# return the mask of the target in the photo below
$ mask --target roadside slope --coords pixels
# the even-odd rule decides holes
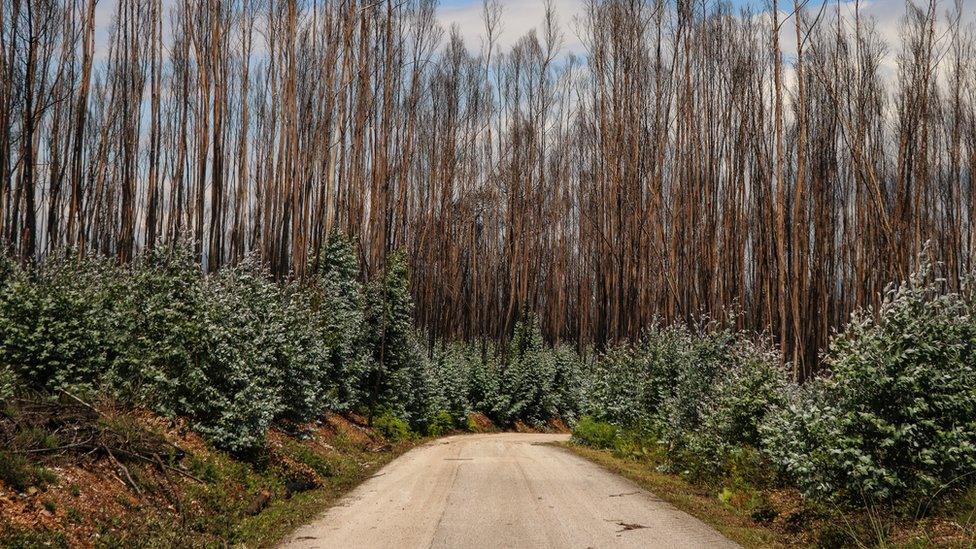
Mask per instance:
[[[506,434],[450,436],[411,451],[387,466],[314,522],[295,531],[282,546],[290,548],[336,547],[363,548],[378,547],[737,547],[705,524],[665,502],[627,480],[565,450],[543,443],[567,440],[568,435]]]

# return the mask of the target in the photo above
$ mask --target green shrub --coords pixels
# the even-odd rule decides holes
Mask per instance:
[[[556,361],[552,349],[544,341],[538,320],[531,314],[517,324],[506,355],[507,362],[501,373],[499,406],[495,408],[495,415],[501,424],[510,425],[518,421],[524,421],[531,424],[541,425],[547,420],[557,416],[555,392],[556,370]]]
[[[789,375],[781,365],[778,350],[763,343],[755,344],[744,338],[733,350],[734,361],[728,369],[722,371],[710,390],[710,396],[703,411],[703,430],[730,445],[746,445],[756,448],[760,445],[759,425],[771,408],[780,406],[785,403],[790,387]]]
[[[261,444],[264,432],[273,420],[308,421],[327,410],[344,411],[359,403],[366,364],[363,323],[363,298],[352,243],[334,234],[321,256],[316,260],[309,284],[276,285],[253,257],[204,278],[188,246],[155,249],[135,259],[116,307],[115,357],[112,378],[119,391],[149,402],[162,414],[188,416],[200,431],[221,448],[242,452]]]
[[[482,344],[466,346],[463,353],[463,358],[467,365],[468,373],[468,392],[467,399],[473,411],[479,412],[496,422],[498,417],[502,414],[503,402],[501,395],[501,360],[492,343],[486,342]]]
[[[836,450],[837,443],[844,435],[837,420],[837,404],[835,392],[827,389],[823,379],[814,379],[793,390],[784,405],[771,411],[760,425],[761,447],[764,455],[770,459],[787,481],[795,484],[809,496],[830,496],[847,481],[838,476],[837,459],[833,454]]]
[[[277,354],[285,334],[282,328],[280,289],[252,264],[244,263],[236,267],[222,270],[205,280],[201,322],[204,328],[201,350],[182,378],[175,402],[178,406],[177,413],[192,418],[195,428],[223,448],[237,452],[250,450],[261,445],[267,428],[283,409],[280,385],[281,376]]]
[[[16,269],[5,277],[0,290],[0,364],[13,369],[22,380],[36,388],[88,390],[100,385],[114,358],[114,320],[113,307],[117,298],[116,272],[107,261],[63,256],[49,257],[40,267],[29,269]]]
[[[943,281],[933,281],[926,261],[921,270],[901,285],[890,288],[876,316],[866,311],[856,312],[846,330],[832,340],[825,361],[830,373],[802,390],[795,401],[783,407],[762,426],[765,450],[775,463],[808,494],[851,501],[885,501],[934,493],[947,483],[965,484],[976,481],[972,474],[976,467],[976,327],[972,301],[958,294],[946,293]]]
[[[454,430],[456,425],[454,417],[449,411],[442,410],[436,414],[430,422],[427,428],[427,435],[437,437],[442,436]]]
[[[569,422],[574,422],[581,412],[584,400],[583,396],[584,386],[583,378],[584,360],[573,348],[567,345],[557,345],[554,350],[554,378],[552,383],[554,394],[554,416]]]
[[[282,297],[280,330],[266,344],[274,349],[275,369],[277,373],[282,405],[278,417],[292,421],[306,422],[321,416],[326,410],[339,410],[344,408],[335,396],[338,392],[329,368],[331,350],[321,330],[323,324],[320,313],[313,309],[311,292],[295,285],[284,288]]]
[[[372,426],[377,432],[387,440],[394,443],[406,440],[411,437],[411,431],[408,423],[389,412],[385,412],[373,418]]]
[[[619,430],[618,434],[614,441],[612,448],[615,455],[635,459],[645,459],[658,464],[666,463],[668,458],[661,440],[658,426],[653,423],[646,423]]]
[[[401,362],[391,377],[391,385],[396,387],[396,397],[388,401],[388,405],[394,406],[400,411],[416,432],[425,432],[439,410],[445,406],[438,386],[435,370],[416,337],[408,337],[403,344],[407,347],[402,350]]]
[[[702,322],[692,326],[653,324],[636,345],[624,344],[609,350],[599,358],[587,377],[585,387],[587,414],[620,426],[622,430],[614,445],[616,453],[632,456],[655,456],[665,470],[686,471],[699,480],[728,475],[729,456],[744,446],[758,447],[759,441],[758,426],[770,410],[786,401],[788,376],[780,366],[777,350],[765,340],[757,342],[752,334],[721,328],[715,323]]]
[[[286,289],[274,284],[253,258],[203,278],[187,246],[170,249],[158,248],[135,260],[119,310],[119,355],[113,367],[115,385],[135,397],[148,400],[159,413],[189,417],[198,430],[221,448],[244,452],[261,444],[265,430],[275,418],[306,422],[328,408],[326,394],[328,351],[318,329],[322,324],[312,305],[312,292],[293,284]]]
[[[202,279],[186,252],[159,252],[146,258],[134,275],[127,309],[131,316],[126,328],[128,352],[117,366],[119,380],[136,384],[137,393],[146,395],[160,413],[188,417],[196,429],[219,447],[236,452],[248,451],[259,446],[272,420],[293,409],[283,404],[284,386],[289,385],[289,406],[302,407],[313,397],[300,393],[316,379],[315,371],[290,371],[289,356],[305,354],[309,349],[289,353],[289,348],[299,335],[288,331],[285,302],[281,291],[251,259]]]
[[[596,362],[585,381],[586,413],[629,427],[662,421],[662,417],[679,421],[674,427],[681,432],[696,424],[699,401],[707,391],[722,365],[714,359],[721,356],[722,343],[731,338],[729,333],[711,330],[706,326],[693,329],[680,324],[666,326],[656,320],[645,332],[637,344],[623,343],[606,351]]]
[[[409,274],[405,258],[399,253],[391,257],[381,278],[371,282],[366,293],[366,326],[370,329],[366,341],[371,354],[370,369],[364,379],[363,392],[369,396],[371,408],[384,407],[393,407],[398,414],[405,415],[407,406],[417,408],[422,407],[423,399],[412,393],[413,389],[423,388],[414,383],[427,374],[421,369],[424,355],[419,349],[413,330],[413,303],[409,291]],[[420,417],[410,417],[412,423]]]
[[[448,345],[439,345],[434,351],[434,355],[431,365],[437,398],[442,412],[446,412],[451,417],[454,425],[462,425],[466,421],[471,409],[469,398],[471,380],[470,375],[470,366],[464,345],[456,343]]]
[[[620,433],[620,429],[616,426],[612,424],[594,419],[589,416],[582,416],[573,428],[572,439],[576,443],[600,449],[606,449],[614,447],[616,440]]]
[[[323,338],[322,344],[329,350],[328,363],[328,405],[337,411],[348,411],[366,403],[366,395],[369,389],[366,378],[373,366],[373,358],[368,339],[370,335],[365,316],[366,302],[354,242],[338,232],[333,232],[329,237],[322,251],[314,256],[310,266],[309,284],[311,288],[312,307],[319,312],[319,337]]]
[[[571,421],[579,412],[582,389],[580,360],[568,347],[555,351],[543,341],[538,322],[529,317],[518,326],[505,356],[490,345],[451,344],[428,349],[414,326],[407,265],[401,253],[391,257],[382,275],[365,287],[360,283],[356,248],[350,240],[334,232],[310,264],[307,282],[276,285],[253,257],[204,276],[190,246],[155,247],[121,268],[109,260],[52,257],[37,267],[21,268],[5,258],[0,270],[0,398],[10,395],[15,383],[49,389],[110,390],[123,402],[146,404],[163,415],[187,417],[195,429],[219,448],[242,453],[261,446],[266,429],[275,421],[306,422],[326,412],[366,408],[388,410],[419,432],[445,430],[445,411],[455,426],[467,421],[470,411],[479,410],[503,425],[521,421],[539,424],[559,415]]]
[[[666,384],[667,389],[663,394],[659,393],[653,398],[660,403],[657,413],[662,439],[674,454],[684,453],[692,435],[698,432],[702,426],[707,403],[712,397],[721,376],[735,368],[739,358],[736,354],[736,345],[746,335],[707,325],[688,329],[670,329],[664,334],[672,334],[675,339],[673,344],[664,344],[668,351],[660,354],[658,360],[665,360],[671,363],[670,367],[658,367],[657,371],[663,372],[671,378]]]
[[[18,384],[16,375],[13,369],[8,365],[4,364],[0,364],[0,403],[11,397],[15,394]]]
[[[698,429],[689,429],[685,438],[686,446],[675,449],[685,453],[674,457],[676,461],[681,461],[681,467],[692,471],[700,478],[713,478],[731,473],[730,462],[746,448],[760,448],[759,426],[771,411],[785,404],[792,387],[786,370],[781,366],[778,354],[772,346],[764,343],[756,344],[744,338],[729,349],[733,358],[730,365],[720,371],[701,404],[700,425]]]
[[[595,417],[603,418],[627,426],[635,425],[647,418],[650,411],[643,404],[644,396],[647,386],[645,382],[647,372],[644,363],[637,358],[638,354],[635,348],[626,343],[609,350],[599,358],[587,377],[584,391],[586,395],[585,413]]]
[[[201,320],[204,297],[203,280],[189,246],[178,246],[171,248],[158,247],[136,258],[132,265],[117,307],[116,325],[118,332],[115,338],[120,341],[118,357],[112,366],[112,384],[118,392],[138,401],[148,400],[160,412],[170,415],[176,414],[182,393],[184,379],[201,354],[205,327]]]
[[[517,323],[513,336],[503,355],[491,342],[441,344],[434,349],[432,363],[434,383],[438,393],[437,399],[442,408],[450,412],[457,425],[464,424],[472,411],[483,414],[500,426],[510,426],[519,421],[540,426],[552,418],[561,418],[573,423],[583,408],[586,388],[583,373],[583,359],[569,346],[550,347],[543,339],[538,321],[532,315]]]

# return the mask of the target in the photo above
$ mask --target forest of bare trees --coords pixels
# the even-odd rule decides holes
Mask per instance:
[[[0,0],[0,240],[8,253],[28,262],[65,247],[127,261],[138,251],[187,239],[210,271],[255,252],[280,277],[298,277],[333,229],[358,237],[367,274],[381,272],[391,251],[403,248],[410,261],[419,321],[435,337],[502,337],[526,308],[537,312],[549,337],[599,344],[637,334],[656,319],[723,318],[734,309],[739,326],[770,331],[788,358],[810,371],[832,328],[844,322],[854,306],[874,304],[886,283],[906,277],[927,240],[953,288],[973,268],[976,214],[971,178],[976,161],[976,43],[958,2],[891,2],[904,12],[899,43],[888,43],[854,3],[773,0],[767,11],[740,12],[721,2],[682,0],[590,0],[579,21],[557,21],[554,12],[510,49],[498,46],[502,8],[491,0],[484,5],[485,41],[474,44],[438,23],[435,0],[116,0],[109,30],[96,27],[96,0]],[[585,54],[570,56],[564,46],[568,34],[580,34]],[[796,52],[783,53],[787,36]]]

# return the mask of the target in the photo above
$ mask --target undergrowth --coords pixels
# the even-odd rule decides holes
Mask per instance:
[[[278,284],[253,257],[205,275],[188,246],[152,249],[124,266],[107,259],[57,254],[36,265],[18,266],[9,261],[0,281],[0,397],[7,398],[24,391],[65,392],[84,398],[108,396],[127,406],[144,406],[170,418],[185,418],[216,447],[243,455],[261,448],[269,428],[310,421],[326,413],[359,412],[371,419],[390,414],[418,433],[444,433],[466,424],[468,414],[478,411],[504,427],[520,422],[541,426],[552,418],[575,419],[581,404],[581,358],[569,348],[553,348],[543,340],[537,319],[527,313],[515,328],[510,344],[501,348],[483,343],[439,342],[427,349],[427,336],[415,328],[408,267],[398,254],[378,279],[362,281],[355,243],[336,232],[312,262],[306,279]]]
[[[783,530],[806,531],[822,546],[874,546],[914,535],[924,543],[973,543],[976,503],[970,500],[976,481],[976,302],[971,284],[953,292],[933,272],[933,267],[923,256],[920,269],[905,282],[889,287],[878,309],[857,311],[845,329],[835,335],[823,357],[824,373],[800,386],[791,380],[774,347],[760,335],[735,332],[710,322],[689,326],[652,326],[640,341],[611,350],[598,359],[583,408],[588,416],[576,424],[572,438],[579,444],[610,451],[615,457],[635,460],[656,471],[679,476],[760,523],[782,522]],[[774,500],[791,491],[798,502],[788,510]],[[952,535],[930,535],[930,526],[951,524]]]
[[[221,500],[236,504],[192,529],[222,540],[233,539],[253,495],[268,492],[270,501],[286,500],[360,473],[351,454],[324,455],[298,443],[315,423],[338,414],[355,415],[390,448],[457,431],[569,422],[576,443],[603,449],[709,491],[716,500],[762,523],[786,522],[785,529],[824,522],[823,539],[897,538],[897,522],[960,514],[950,502],[966,500],[976,482],[976,302],[973,285],[948,289],[928,261],[906,281],[889,287],[879,308],[857,312],[822,354],[823,374],[799,386],[773,343],[764,335],[734,330],[735,318],[672,325],[655,320],[636,341],[617,343],[596,354],[545,340],[537,318],[526,310],[506,341],[447,342],[434,340],[415,326],[407,263],[396,254],[380,277],[364,280],[355,243],[336,232],[310,263],[306,278],[278,283],[253,258],[205,275],[186,247],[153,249],[124,266],[105,259],[57,254],[36,265],[5,264],[0,281],[0,422],[6,422],[0,481],[16,493],[56,483],[44,461],[66,449],[108,462],[128,489],[138,494],[146,467],[199,477],[203,486],[186,486],[192,501],[216,508]],[[159,448],[125,417],[136,409],[202,436],[209,459]],[[29,395],[46,402],[71,403],[72,414],[50,424],[24,423],[10,405]],[[123,413],[91,417],[89,402],[110,402]],[[777,498],[798,502],[788,513]],[[49,514],[68,513],[69,506],[55,507]],[[971,514],[958,527],[970,531]]]

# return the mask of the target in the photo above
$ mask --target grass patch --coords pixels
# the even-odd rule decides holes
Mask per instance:
[[[71,546],[64,534],[59,532],[39,531],[30,530],[19,527],[0,524],[0,546],[9,549],[32,549],[40,547],[53,548],[62,548],[66,549]]]
[[[962,492],[951,504],[945,506],[944,512],[960,524],[971,527],[976,523],[976,487],[970,487]]]
[[[55,474],[42,466],[31,463],[24,455],[11,452],[0,452],[0,479],[10,487],[18,492],[22,492],[33,486],[43,490],[49,484],[58,480]]]
[[[236,527],[234,538],[238,543],[248,547],[271,547],[283,539],[295,529],[309,522],[335,503],[345,494],[373,475],[379,469],[412,447],[412,445],[398,445],[391,451],[373,455],[372,460],[367,466],[355,469],[346,467],[335,469],[336,474],[329,477],[325,486],[296,494],[292,498],[273,501],[264,511],[254,516],[244,518]]]
[[[928,506],[900,505],[896,503],[856,508],[841,508],[806,500],[794,489],[779,488],[761,480],[751,471],[737,471],[739,465],[732,463],[732,473],[720,482],[697,483],[691,478],[659,471],[660,457],[646,452],[626,453],[628,446],[619,443],[627,437],[618,437],[611,449],[596,449],[573,442],[558,445],[636,483],[667,502],[710,525],[727,537],[745,547],[823,547],[827,548],[874,547],[907,549],[941,547],[976,548],[976,488],[949,491],[933,498]]]
[[[594,449],[572,443],[555,443],[566,449],[634,482],[664,500],[711,526],[730,539],[746,547],[797,547],[795,541],[770,528],[755,523],[750,513],[744,510],[740,512],[706,489],[692,484],[676,476],[658,472],[647,462],[615,456],[609,451]]]
[[[14,447],[0,449],[0,501],[12,503],[0,506],[0,547],[72,546],[205,547],[271,547],[296,527],[309,521],[385,464],[425,439],[408,434],[394,444],[357,417],[331,416],[293,431],[273,430],[262,448],[243,454],[234,454],[214,448],[176,422],[143,412],[109,410],[108,414],[80,406],[66,411],[54,403],[22,401],[19,405],[50,421],[12,422],[9,415],[0,416],[0,439],[13,442]],[[72,430],[60,429],[71,437],[60,440],[51,425],[76,425],[85,436],[79,439]],[[77,439],[84,444],[92,437],[116,450],[91,452],[85,444],[72,445]],[[394,436],[401,435],[399,422],[390,422]],[[147,447],[152,453],[137,453]],[[48,452],[63,446],[64,451]]]
[[[612,448],[614,445],[619,433],[619,428],[609,423],[599,421],[589,416],[583,416],[576,425],[573,431],[573,440],[579,444],[599,449],[605,449]]]

